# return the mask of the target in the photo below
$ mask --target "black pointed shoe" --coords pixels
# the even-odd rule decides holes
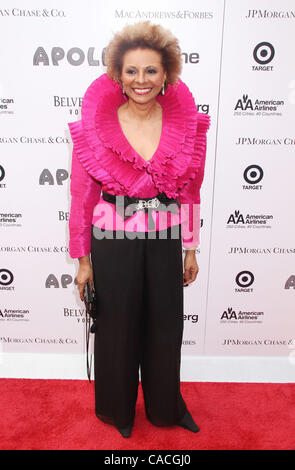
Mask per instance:
[[[117,428],[123,437],[126,438],[130,437],[132,431],[133,423],[130,423],[127,427],[121,428]]]
[[[189,411],[187,409],[185,413],[185,414],[181,420],[177,423],[178,425],[192,432],[196,433],[200,431],[200,429],[196,424],[193,419]]]

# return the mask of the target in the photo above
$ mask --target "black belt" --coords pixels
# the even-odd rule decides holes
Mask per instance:
[[[131,197],[127,195],[123,196],[119,195],[115,195],[102,191],[102,197],[105,201],[110,202],[116,205],[116,210],[123,218],[124,216],[124,221],[134,215],[135,212],[142,210],[145,212],[148,212],[148,229],[155,229],[155,225],[152,217],[151,210],[160,211],[167,211],[178,214],[179,213],[178,209],[181,205],[178,198],[169,198],[164,192],[160,193],[154,198],[147,197],[145,198]]]

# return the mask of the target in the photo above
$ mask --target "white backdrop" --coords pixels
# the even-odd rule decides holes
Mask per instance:
[[[183,79],[192,91],[200,111],[211,115],[205,176],[201,192],[201,247],[197,255],[200,271],[196,282],[185,290],[185,325],[182,353],[182,378],[189,380],[294,380],[295,347],[294,188],[294,140],[295,66],[290,53],[295,37],[295,9],[293,0],[217,0],[149,1],[147,9],[133,0],[85,1],[19,0],[0,0],[1,67],[0,90],[0,193],[1,197],[0,284],[0,377],[36,377],[85,378],[85,311],[74,282],[79,263],[68,255],[68,222],[70,203],[69,188],[72,146],[67,123],[80,118],[81,100],[89,84],[105,71],[103,52],[112,35],[126,24],[148,19],[169,28],[179,39],[183,55]]]

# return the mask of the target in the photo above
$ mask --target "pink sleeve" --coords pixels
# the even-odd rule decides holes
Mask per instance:
[[[69,223],[69,252],[71,258],[78,258],[90,254],[91,248],[91,234],[93,210],[100,198],[101,190],[101,183],[88,174],[80,162],[74,149],[73,150],[72,155],[71,178],[70,186],[71,200]]]
[[[200,165],[194,179],[190,180],[183,188],[179,196],[179,200],[181,204],[182,222],[182,243],[184,250],[198,246],[200,242],[200,222],[201,224],[200,215],[200,191],[204,176],[205,165],[207,146],[207,131],[209,127],[209,115],[204,125],[200,126],[196,141],[196,150],[200,156]]]

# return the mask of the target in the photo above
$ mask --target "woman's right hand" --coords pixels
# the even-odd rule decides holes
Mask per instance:
[[[93,271],[89,256],[86,256],[82,258],[79,258],[79,268],[78,273],[76,277],[76,280],[78,285],[79,295],[81,300],[84,301],[84,297],[83,295],[86,283],[89,282],[90,286],[90,287],[93,291],[94,287],[93,280]]]

